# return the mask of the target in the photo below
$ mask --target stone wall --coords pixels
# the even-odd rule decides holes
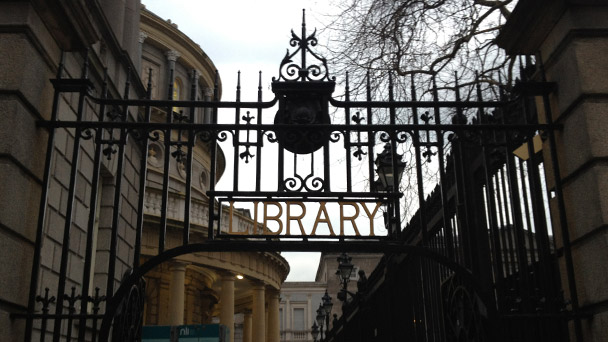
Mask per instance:
[[[37,121],[50,118],[53,101],[53,87],[50,80],[56,77],[62,54],[65,50],[63,78],[80,78],[83,65],[85,47],[90,46],[90,78],[94,85],[93,96],[100,96],[103,68],[108,67],[110,90],[113,97],[121,94],[127,71],[133,64],[129,56],[136,48],[128,32],[137,31],[139,19],[139,0],[103,1],[104,5],[110,5],[125,13],[120,37],[107,26],[103,10],[97,2],[78,2],[66,6],[58,2],[33,1],[0,2],[0,115],[2,122],[0,126],[0,231],[0,247],[3,253],[0,268],[0,329],[4,339],[12,341],[23,340],[25,319],[10,319],[9,314],[25,313],[28,305],[28,293],[36,240],[40,197],[43,192],[45,160],[49,131],[36,125]],[[42,294],[45,287],[50,287],[50,296],[56,293],[66,217],[75,133],[74,129],[58,129],[55,135],[48,188],[48,200],[41,244],[41,265],[35,294]],[[79,164],[76,180],[68,259],[66,293],[74,286],[78,288],[83,280],[83,262],[89,212],[94,151],[92,141],[81,140],[82,148],[78,152]],[[132,263],[133,229],[139,176],[135,171],[140,155],[137,145],[129,142],[125,150],[125,176],[121,192],[122,212],[119,222],[118,265],[114,279],[119,281],[123,271]],[[117,173],[115,160],[106,161],[102,167],[104,179],[102,190],[98,241],[99,245],[96,255],[98,269],[95,284],[105,289],[108,253],[107,218],[113,209],[112,200]],[[63,120],[74,120],[78,102],[77,93],[64,93],[58,99],[58,119]],[[84,119],[89,120],[97,118],[98,108],[88,100],[84,106]],[[143,94],[141,83],[138,79],[133,82],[131,94]]]
[[[536,75],[536,79],[555,83],[557,87],[548,97],[554,122],[564,126],[556,135],[559,166],[563,187],[563,200],[567,218],[565,222],[560,221],[557,211],[559,206],[558,197],[551,199],[557,247],[565,247],[570,241],[575,290],[567,276],[569,268],[566,249],[560,259],[560,270],[566,298],[571,301],[570,309],[577,305],[584,318],[579,326],[571,324],[572,341],[608,341],[608,289],[605,285],[608,281],[608,223],[608,147],[608,61],[608,4],[604,1],[587,0],[525,1],[521,0],[499,38],[499,42],[509,54],[532,54],[537,56],[537,64],[542,65],[544,69]],[[548,165],[547,173],[549,188],[555,185],[555,179],[552,167]],[[547,118],[547,111],[540,111],[541,120]],[[544,151],[548,151],[550,141],[545,141]],[[538,107],[543,108],[541,98]]]

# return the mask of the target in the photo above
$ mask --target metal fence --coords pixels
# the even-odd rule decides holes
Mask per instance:
[[[472,120],[461,119],[473,129],[456,133],[448,139],[449,148],[437,149],[439,183],[429,192],[419,197],[419,208],[403,228],[401,238],[404,243],[437,253],[469,270],[471,278],[463,277],[451,268],[420,253],[388,254],[370,277],[364,290],[359,292],[344,306],[342,318],[336,321],[326,341],[383,341],[387,340],[438,341],[569,341],[567,321],[578,320],[564,298],[557,258],[565,249],[555,247],[557,235],[553,228],[550,201],[555,205],[556,188],[547,185],[545,172],[547,163],[553,168],[549,143],[552,127],[534,127],[538,122],[538,115],[531,94],[512,92],[508,100],[503,93],[504,105],[491,110],[480,109]]]
[[[212,101],[177,100],[130,99],[128,80],[122,98],[109,96],[99,74],[93,82],[88,76],[86,58],[81,79],[70,79],[58,74],[55,84],[55,104],[49,120],[38,124],[49,130],[49,139],[26,327],[28,341],[52,335],[54,340],[137,340],[140,335],[145,273],[176,256],[199,251],[285,251],[386,252],[383,265],[370,277],[365,290],[349,305],[327,340],[360,341],[411,339],[423,341],[476,341],[502,339],[558,340],[567,336],[562,331],[566,317],[555,260],[557,251],[569,255],[567,240],[556,249],[546,204],[553,195],[561,201],[561,189],[558,180],[548,188],[542,177],[548,162],[555,173],[554,125],[549,119],[540,124],[525,92],[519,97],[482,98],[482,88],[457,87],[442,92],[433,86],[420,96],[413,78],[411,92],[397,94],[390,79],[385,100],[373,100],[369,81],[362,99],[351,99],[347,78],[344,98],[332,98],[335,81],[329,76],[324,58],[311,67],[304,57],[315,38],[306,34],[304,24],[301,37],[294,35],[292,46],[299,48],[283,60],[280,77],[273,81],[274,99],[263,102],[261,76],[256,102],[241,101],[240,86],[233,102],[220,102],[217,87]],[[38,278],[43,265],[43,241],[48,238],[45,223],[50,177],[50,164],[58,154],[55,135],[68,131],[74,135],[66,165],[69,171],[65,223],[55,226],[61,248],[57,277],[50,280]],[[314,225],[324,224],[324,231],[302,227],[289,234],[265,223],[237,235],[230,233],[229,218],[222,214],[231,203],[288,203],[321,204]],[[101,295],[95,295],[90,277],[99,185],[103,167],[114,171],[109,212],[107,266]],[[160,220],[155,226],[156,253],[142,263],[141,253],[144,205],[149,180],[146,176],[151,143],[162,145],[165,152],[160,163],[165,173],[160,181]],[[205,241],[192,242],[192,157],[198,143],[209,152],[210,168],[206,223],[196,233],[205,235]],[[168,230],[169,170],[179,166],[185,173],[182,244],[168,249],[165,238]],[[384,219],[373,233],[359,234],[353,226],[350,234],[334,228],[323,202],[368,212],[373,217],[382,210]],[[386,156],[391,175],[404,174],[381,186],[377,179],[382,156]],[[222,165],[230,165],[233,177],[222,189],[216,185]],[[78,181],[85,179],[91,185],[88,197],[78,193]],[[211,122],[195,122],[196,111],[211,111]],[[537,133],[545,140],[542,156],[533,149]],[[86,246],[81,250],[69,240],[78,231]],[[165,122],[151,122],[152,109],[164,113]],[[522,144],[529,157],[517,159],[512,152]],[[566,232],[563,208],[558,206],[559,227]],[[73,210],[81,210],[77,201],[88,202],[87,208],[74,219]],[[35,293],[45,283],[56,293]],[[70,116],[60,101],[71,98]],[[74,259],[83,262],[81,272],[74,271]],[[278,115],[264,113],[278,104]],[[341,214],[342,225],[355,214]],[[568,280],[573,281],[571,266],[566,265]],[[292,61],[301,54],[301,66]],[[368,219],[369,229],[376,221]]]

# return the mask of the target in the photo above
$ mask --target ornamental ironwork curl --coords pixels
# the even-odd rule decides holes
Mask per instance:
[[[330,142],[335,143],[340,141],[342,136],[346,135],[345,134],[345,132],[341,131],[333,131],[330,135]]]
[[[379,131],[379,140],[384,143],[390,142],[392,139],[392,134],[388,132],[384,131]]]
[[[151,141],[159,141],[160,139],[160,132],[157,130],[156,130],[148,133],[148,139]]]
[[[265,135],[267,140],[271,143],[277,143],[278,141],[278,139],[275,132],[273,131],[266,131],[262,134]]]
[[[80,138],[84,140],[90,140],[92,139],[94,135],[93,131],[95,131],[96,134],[97,132],[97,130],[93,130],[89,128],[87,128],[85,129],[80,131]]]
[[[144,130],[138,129],[127,129],[127,134],[131,136],[134,140],[138,141],[142,141],[145,137]]]
[[[413,135],[411,131],[399,131],[395,133],[395,138],[396,142],[400,143],[404,143],[408,140],[408,136],[409,136]]]
[[[316,36],[316,30],[311,34],[307,36],[306,32],[305,13],[303,9],[302,29],[300,37],[292,30],[291,33],[290,46],[298,48],[291,53],[288,48],[279,68],[279,76],[278,80],[289,81],[326,81],[335,80],[335,77],[331,79],[330,78],[326,59],[313,51],[310,47],[315,47],[318,43]],[[311,56],[316,60],[316,64],[307,64],[307,55]],[[300,53],[300,63],[293,60]],[[273,78],[273,82],[278,79]]]
[[[304,178],[297,174],[293,175],[295,176],[285,179],[283,184],[286,192],[300,192],[304,190],[307,192],[319,192],[325,190],[325,181],[321,178],[312,174],[310,174]]]
[[[218,142],[223,142],[227,140],[228,138],[228,134],[230,134],[233,138],[236,132],[229,130],[216,131],[214,130],[202,130],[200,131],[196,131],[195,134],[199,137],[202,142],[208,143],[214,140]]]

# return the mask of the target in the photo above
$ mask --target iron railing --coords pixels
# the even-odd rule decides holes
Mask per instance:
[[[326,95],[333,79],[317,71],[327,66],[322,58],[320,67],[293,66],[289,54],[280,66],[297,79],[275,79],[280,97],[263,102],[261,75],[255,102],[241,101],[240,85],[234,102],[219,102],[217,82],[213,101],[196,101],[193,86],[191,101],[161,100],[131,98],[128,80],[122,98],[111,98],[100,77],[89,80],[86,58],[81,79],[54,79],[55,100],[50,119],[38,125],[50,130],[27,315],[26,342],[52,335],[54,340],[138,340],[140,332],[146,273],[158,265],[180,255],[202,251],[317,251],[386,253],[385,264],[370,279],[365,293],[346,309],[340,325],[329,332],[329,340],[368,341],[396,336],[423,341],[444,340],[488,340],[488,332],[512,332],[521,327],[532,336],[558,337],[559,328],[546,333],[547,324],[577,317],[572,265],[565,263],[573,305],[565,312],[555,262],[556,251],[570,255],[563,205],[557,205],[562,245],[554,248],[545,204],[550,196],[542,185],[541,158],[532,148],[535,134],[547,136],[542,162],[551,164],[555,200],[562,200],[553,134],[558,127],[550,121],[539,123],[526,101],[529,97],[484,99],[480,88],[472,88],[473,98],[461,99],[462,87],[441,92],[434,86],[419,97],[414,80],[409,94],[396,94],[391,78],[386,100],[373,100],[369,81],[363,100],[352,100],[347,77],[342,100]],[[277,221],[260,224],[260,228],[231,234],[226,212],[232,203],[284,206],[297,201],[300,208],[319,205],[314,227],[302,225],[287,237]],[[161,202],[160,219],[152,225],[157,250],[142,263],[141,253],[149,156],[150,145],[160,146],[163,174],[159,184]],[[112,198],[105,208],[108,214],[107,249],[102,251],[108,265],[99,277],[91,277],[93,245],[102,169],[111,171]],[[210,163],[208,192],[197,200],[208,204],[207,223],[193,225],[190,219],[193,208],[193,151],[196,146],[205,148]],[[167,208],[171,191],[170,171],[178,167],[185,171],[183,221],[177,223],[182,239],[180,246],[167,248],[166,237],[169,227]],[[61,157],[69,169],[62,225],[47,218],[49,181],[63,175],[51,174],[51,163]],[[353,213],[342,213],[340,223],[332,222],[324,203],[365,210],[383,207],[384,220],[372,234],[356,234]],[[390,145],[394,175],[401,154],[407,163],[402,181],[382,190],[375,185],[375,155]],[[51,238],[60,248],[58,268],[50,267],[42,257],[42,247]],[[301,38],[294,34],[292,44],[305,53],[316,39],[306,35],[304,24]],[[58,132],[72,135],[71,151],[59,148],[54,138]],[[221,187],[217,183],[224,165],[231,165],[233,179]],[[524,161],[513,158],[512,149],[526,142],[529,158]],[[279,104],[279,113],[298,108],[281,121],[263,111]],[[202,109],[212,111],[210,123],[196,123],[194,114]],[[336,109],[333,116],[310,121],[324,106]],[[165,123],[153,122],[150,115],[155,108],[164,115]],[[78,234],[85,242],[82,251],[70,241]],[[82,179],[90,188],[87,197],[77,191]],[[56,293],[37,297],[37,290],[48,286]],[[102,295],[92,295],[93,282],[100,285]],[[323,90],[320,96],[309,96],[317,84]],[[76,99],[74,107],[61,102],[72,95]],[[300,106],[312,99],[314,112]],[[307,139],[306,148],[297,146],[299,139]],[[369,229],[377,220],[366,220]]]

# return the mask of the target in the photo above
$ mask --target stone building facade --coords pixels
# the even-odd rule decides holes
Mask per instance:
[[[27,312],[29,298],[34,298],[48,287],[52,296],[58,296],[59,284],[66,284],[60,293],[67,293],[72,286],[86,294],[98,286],[103,294],[107,288],[118,284],[122,275],[133,262],[133,234],[135,222],[133,195],[140,176],[134,167],[141,156],[136,144],[127,143],[124,150],[126,174],[118,200],[122,203],[122,216],[113,217],[111,205],[116,184],[117,160],[101,162],[99,186],[94,189],[91,181],[94,153],[92,144],[68,129],[58,129],[54,135],[36,125],[39,120],[49,120],[53,102],[53,86],[49,80],[59,77],[80,78],[85,68],[85,51],[88,50],[88,74],[93,94],[100,94],[106,68],[109,96],[121,96],[129,70],[136,70],[134,63],[138,54],[137,36],[139,21],[139,0],[124,1],[76,2],[69,5],[44,1],[13,1],[0,3],[0,53],[3,61],[0,67],[0,110],[2,114],[2,134],[0,172],[2,199],[0,205],[0,241],[3,259],[0,268],[0,327],[4,340],[23,341],[25,333],[38,340],[40,322],[35,322],[33,327],[26,327],[26,320],[14,316]],[[113,218],[121,228],[116,240],[115,272],[108,281],[108,271],[94,266],[88,271],[84,270],[82,261],[87,250],[86,230],[89,225],[90,198],[93,191],[97,192],[99,206],[94,224],[97,231],[96,265],[107,264],[110,247],[109,227]],[[89,102],[80,104],[74,92],[57,98],[59,120],[75,120],[80,105],[84,119],[97,118],[95,105]],[[132,77],[129,92],[134,96],[144,96],[145,90],[138,77]],[[51,175],[48,179],[48,195],[41,199],[46,172]],[[52,160],[44,160],[48,142],[53,154]],[[70,172],[75,157],[79,162],[79,173]],[[45,208],[46,217],[38,217],[38,208]],[[67,243],[70,249],[61,249]],[[83,289],[85,281],[90,283]]]
[[[108,149],[98,164],[94,162],[97,152],[91,139],[73,129],[45,129],[36,123],[50,118],[54,101],[52,78],[76,79],[86,76],[90,82],[90,97],[101,97],[106,83],[109,98],[145,98],[148,81],[152,84],[152,99],[189,99],[192,86],[196,85],[195,100],[209,100],[215,87],[221,96],[221,81],[216,79],[215,66],[201,48],[171,23],[142,8],[139,0],[118,0],[62,2],[33,0],[2,2],[0,6],[0,54],[3,60],[0,70],[0,110],[2,114],[0,153],[0,189],[3,194],[0,206],[0,245],[3,251],[0,269],[0,329],[5,339],[13,341],[46,339],[55,331],[85,340],[90,339],[90,331],[80,332],[77,325],[34,319],[31,328],[24,318],[28,311],[40,313],[40,302],[34,299],[48,288],[49,295],[64,300],[72,287],[78,295],[111,294],[120,286],[123,275],[135,265],[158,253],[157,227],[160,214],[159,189],[165,171],[160,161],[166,152],[162,144],[149,143],[144,212],[139,213],[141,147],[136,140],[127,138],[124,149]],[[240,335],[244,341],[279,341],[278,291],[289,270],[288,264],[279,254],[271,253],[193,253],[162,265],[147,274],[144,321],[145,325],[169,325],[219,323],[229,326],[234,337],[234,314],[242,320]],[[207,215],[210,155],[208,145],[198,142],[194,149],[191,215],[192,241],[205,241],[204,219]],[[184,214],[185,173],[183,165],[172,157],[169,168],[170,190],[167,211],[168,222],[167,249],[179,244]],[[58,99],[58,121],[98,120],[100,108],[95,102],[74,92],[65,92]],[[221,208],[223,217],[231,216],[234,226],[244,229],[253,222],[246,212]],[[134,261],[138,215],[143,217],[141,260]],[[202,109],[195,113],[195,123],[211,123],[210,111]],[[167,108],[152,108],[152,122],[164,122]],[[223,153],[219,150],[217,180],[223,172]],[[129,111],[127,121],[139,121],[138,111]],[[52,158],[45,161],[48,143]],[[55,304],[51,303],[48,310],[58,313]],[[181,112],[182,108],[171,108],[172,114]],[[91,268],[87,269],[85,259],[91,259]],[[45,216],[37,217],[40,207]],[[174,90],[168,95],[169,83]],[[228,218],[221,229],[227,229]]]
[[[312,342],[311,328],[316,318],[318,308],[323,301],[323,296],[327,293],[331,298],[333,305],[331,316],[329,320],[331,328],[334,316],[340,317],[342,303],[338,298],[338,294],[342,287],[341,282],[337,274],[339,253],[321,253],[315,280],[310,282],[285,282],[281,288],[280,303],[281,341],[290,342],[303,341]],[[370,253],[349,253],[353,267],[347,290],[352,293],[358,292],[357,284],[360,279],[360,270],[369,276],[382,258],[382,254]],[[347,300],[353,299],[349,294]],[[327,326],[324,326],[324,331],[327,331]]]
[[[144,324],[161,325],[200,324],[218,322],[231,328],[231,334],[234,339],[235,313],[242,318],[239,334],[243,341],[251,341],[252,334],[264,332],[268,340],[278,339],[278,302],[278,291],[289,270],[287,263],[280,255],[273,253],[224,252],[220,253],[199,252],[174,259],[171,265],[161,265],[147,276],[147,298]],[[141,73],[143,81],[152,85],[152,98],[161,99],[165,96],[174,100],[191,100],[191,89],[195,89],[194,100],[211,101],[215,85],[215,67],[209,58],[199,46],[178,30],[178,26],[142,9],[140,25]],[[148,155],[148,186],[146,190],[145,222],[142,249],[143,259],[157,254],[158,228],[161,207],[164,149],[162,134],[159,141],[149,143]],[[210,152],[207,143],[196,141],[193,153],[192,177],[191,242],[206,240],[209,200],[205,192],[209,189],[210,173]],[[170,225],[167,237],[167,248],[181,244],[184,217],[184,197],[186,182],[185,163],[171,157],[169,196],[167,215]],[[232,216],[233,226],[243,231],[254,223],[245,211],[223,208],[223,216]],[[194,123],[212,123],[211,111],[198,108],[194,114]],[[166,122],[166,108],[154,108],[151,119],[156,122]],[[225,165],[223,152],[220,148],[218,155],[219,162],[218,179],[222,175]],[[264,320],[252,321],[254,313],[263,317],[268,316],[268,330]],[[173,114],[184,113],[184,108],[172,108]],[[254,307],[254,301],[264,302],[264,308]],[[229,220],[224,220],[222,230],[228,230]]]

